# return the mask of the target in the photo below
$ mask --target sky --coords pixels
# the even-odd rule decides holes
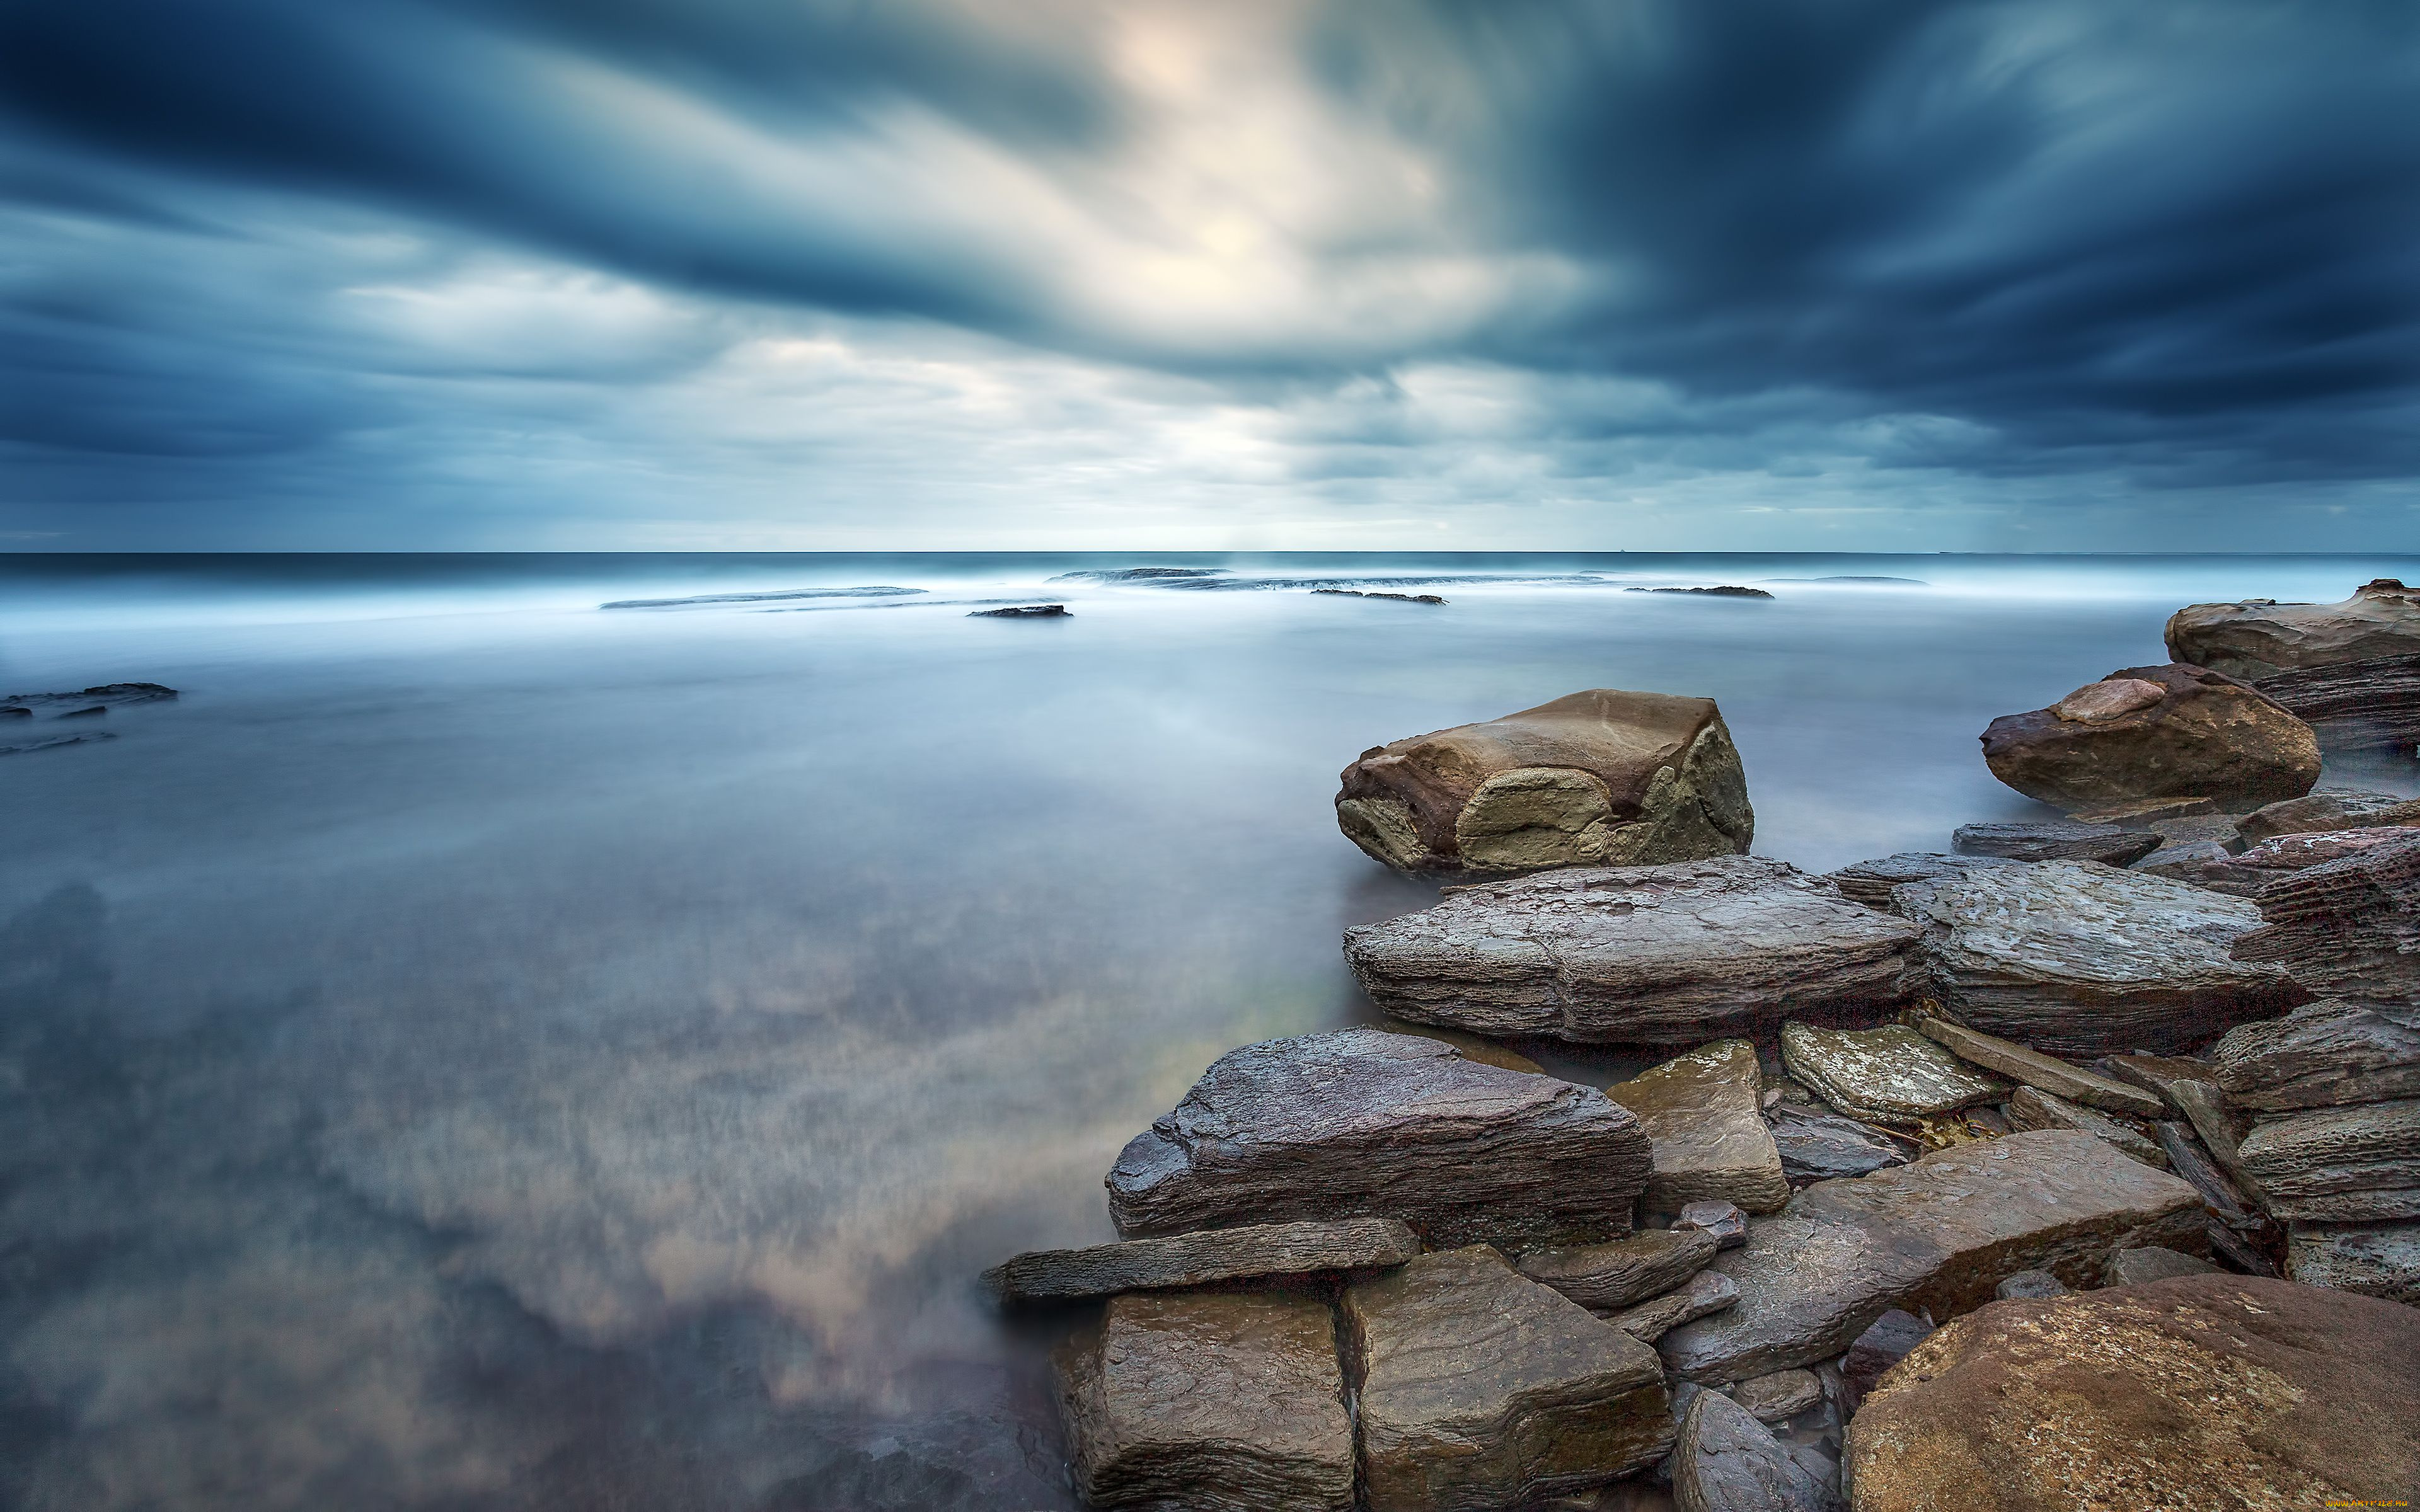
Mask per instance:
[[[0,550],[1377,549],[2379,550],[2420,546],[2420,12],[2407,0],[0,0]]]

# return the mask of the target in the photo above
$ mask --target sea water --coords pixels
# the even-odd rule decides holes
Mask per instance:
[[[1373,1019],[1339,958],[1340,931],[1435,901],[1360,856],[1333,825],[1336,773],[1367,747],[1601,686],[1715,697],[1746,763],[1761,852],[1814,869],[1946,842],[1956,824],[2044,812],[1990,779],[1975,738],[1994,715],[2040,706],[2115,669],[2162,661],[2161,622],[2184,602],[2247,596],[2332,599],[2415,558],[1675,557],[569,557],[0,558],[0,692],[157,681],[182,696],[73,722],[10,721],[0,745],[70,732],[116,736],[0,759],[0,1503],[31,1508],[1053,1508],[1068,1506],[1045,1354],[1056,1324],[997,1318],[973,1277],[1016,1250],[1110,1239],[1100,1180],[1118,1151],[1225,1049]],[[1549,1053],[1556,1070],[1607,1080],[1643,1062]],[[1761,587],[1770,600],[1624,592],[1716,583]],[[1317,585],[1442,594],[1444,607],[1310,592]],[[2335,778],[2417,792],[2410,767],[2387,763]],[[970,618],[978,608],[1063,603],[1063,618]],[[1205,575],[1118,581],[1140,564]]]

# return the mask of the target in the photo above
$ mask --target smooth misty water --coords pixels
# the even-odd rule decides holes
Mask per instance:
[[[185,698],[108,715],[116,741],[0,758],[0,1505],[51,1508],[239,1507],[1028,1508],[1066,1506],[1041,1352],[1047,1330],[1005,1330],[971,1290],[973,1273],[1016,1249],[1109,1237],[1099,1180],[1117,1149],[1228,1047],[1366,1017],[1336,951],[1339,931],[1434,897],[1378,870],[1334,832],[1335,773],[1366,746],[1605,685],[1716,696],[1746,757],[1762,852],[1817,868],[1945,841],[1956,823],[2035,811],[1989,779],[1974,739],[1993,715],[2039,705],[2118,667],[2158,660],[2168,609],[2213,596],[2340,597],[2357,581],[2420,569],[2407,559],[1613,558],[1251,560],[1237,575],[1493,575],[1444,586],[1448,609],[1275,592],[1037,585],[1068,567],[1187,558],[602,558],[0,561],[0,691],[160,680]],[[599,612],[603,599],[858,583],[930,588],[923,601],[825,600]],[[1621,594],[1624,583],[1767,584],[1769,604]],[[962,599],[1068,601],[1066,622],[981,621]],[[1846,575],[1922,579],[1922,584],[1772,581]]]

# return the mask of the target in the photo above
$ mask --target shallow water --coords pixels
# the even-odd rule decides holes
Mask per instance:
[[[1333,828],[1335,773],[1366,746],[1605,685],[1715,696],[1746,760],[1762,852],[1815,868],[1945,841],[1954,824],[2040,811],[1990,779],[1974,741],[1993,715],[2038,706],[2115,668],[2162,660],[2160,622],[2178,604],[2217,597],[2332,598],[2420,559],[1554,558],[828,557],[0,560],[0,684],[12,692],[158,680],[185,696],[105,716],[114,740],[0,759],[0,1504],[34,1507],[1039,1508],[1067,1506],[1037,1331],[1003,1327],[972,1292],[973,1273],[1016,1249],[1109,1237],[1099,1180],[1118,1149],[1228,1047],[1369,1017],[1338,957],[1339,931],[1434,898],[1367,862]],[[1224,567],[1229,591],[1044,579],[1142,562]],[[925,593],[599,610],[605,601],[866,586]],[[1382,580],[1453,600],[1443,608],[1307,594],[1309,583]],[[1764,585],[1771,602],[1624,594],[1623,586]],[[1065,620],[968,619],[999,601],[1068,603]],[[2338,775],[2414,792],[2404,768]],[[1559,1069],[1609,1076],[1622,1062],[1561,1057]]]

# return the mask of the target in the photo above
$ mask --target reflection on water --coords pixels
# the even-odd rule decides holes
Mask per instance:
[[[1764,852],[1817,867],[1942,841],[1954,823],[2028,811],[1983,772],[1974,737],[1993,714],[2039,705],[2115,667],[2156,660],[2166,609],[2199,596],[2334,596],[2407,562],[1633,558],[1218,562],[1265,591],[1219,594],[1048,577],[1132,563],[1075,559],[431,559],[178,563],[14,560],[0,571],[0,692],[154,679],[187,690],[180,702],[112,711],[117,741],[0,759],[0,1506],[1033,1508],[1067,1505],[1038,1344],[981,1306],[970,1276],[1013,1249],[1108,1237],[1099,1180],[1118,1148],[1227,1047],[1364,1016],[1336,949],[1340,930],[1434,896],[1368,864],[1332,828],[1334,774],[1368,745],[1604,685],[1715,695],[1746,758]],[[599,602],[866,585],[923,587],[915,595],[598,612]],[[1309,594],[1301,584],[1450,578],[1446,609]],[[1621,594],[1625,584],[1764,584],[1771,603]],[[969,601],[1066,601],[1064,622],[965,619]],[[1608,1076],[1627,1062],[1561,1058],[1564,1071]]]

